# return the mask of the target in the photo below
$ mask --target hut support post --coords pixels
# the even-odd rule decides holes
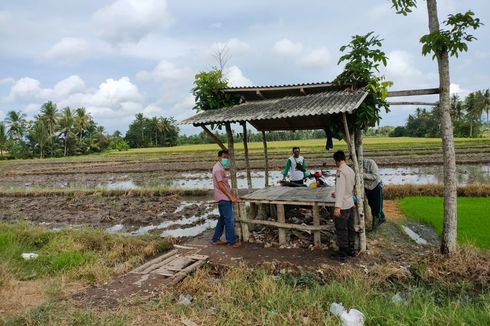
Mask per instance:
[[[229,156],[230,175],[232,190],[233,194],[238,198],[237,172],[234,145],[233,135],[230,123],[226,123],[225,128],[226,126],[226,131],[227,135]],[[240,239],[242,234],[241,231],[241,223],[235,223],[235,233]],[[233,203],[233,210],[236,214],[240,214],[239,206],[239,202]],[[238,220],[246,218],[246,216],[238,216]],[[241,205],[245,205],[242,202]]]
[[[252,180],[251,175],[249,158],[248,143],[248,136],[246,122],[242,122],[243,130],[243,138],[244,152],[246,167],[246,175],[247,179],[248,191],[251,192],[253,187],[252,184]]]
[[[208,129],[205,125],[201,125],[202,128],[210,139],[214,141],[222,150],[226,150],[227,149],[226,147],[217,136]]]
[[[358,232],[360,232],[360,252],[365,251],[367,246],[366,243],[365,225],[364,214],[364,204],[361,198],[364,198],[363,193],[364,189],[362,185],[362,177],[356,152],[356,147],[353,143],[349,131],[347,117],[345,112],[342,113],[345,138],[352,158],[354,168],[356,185],[356,196],[358,199],[356,204],[359,217]]]
[[[262,131],[263,144],[264,150],[265,169],[265,186],[266,188],[269,187],[269,166],[268,155],[267,142],[266,135],[265,131]]]
[[[232,132],[230,123],[226,123],[226,130],[228,143],[228,147],[230,163],[230,173],[231,185],[235,195],[237,195],[238,186],[237,185],[237,171],[235,155],[234,146],[233,134]]]

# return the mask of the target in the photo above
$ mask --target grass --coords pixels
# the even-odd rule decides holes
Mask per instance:
[[[0,259],[4,273],[3,279],[0,275],[0,284],[6,282],[7,278],[23,281],[63,275],[71,279],[79,279],[92,282],[99,282],[121,272],[126,272],[149,257],[170,248],[171,244],[161,240],[153,240],[106,233],[100,230],[86,229],[70,229],[54,232],[43,228],[30,225],[26,223],[7,224],[1,223],[0,228]],[[24,260],[20,254],[29,252],[38,253],[38,258],[30,260]]]
[[[458,198],[457,207],[458,212],[457,235],[458,242],[463,243],[471,243],[481,248],[490,249],[490,198]],[[416,220],[433,226],[438,233],[442,235],[443,225],[443,199],[439,197],[408,197],[400,200],[400,208],[405,215]]]
[[[82,324],[99,325],[148,324],[179,325],[184,318],[204,325],[332,325],[339,324],[339,320],[329,312],[329,307],[332,302],[342,303],[347,309],[356,308],[365,314],[366,325],[484,325],[490,322],[490,298],[488,293],[468,296],[463,290],[459,295],[450,295],[441,283],[434,282],[431,286],[419,285],[414,279],[401,282],[388,281],[380,283],[355,271],[347,275],[326,275],[326,272],[308,272],[292,273],[285,271],[277,273],[269,272],[262,268],[250,269],[236,267],[225,271],[217,278],[214,270],[202,269],[186,279],[176,288],[163,290],[159,296],[151,301],[135,302],[116,310],[108,310],[92,308],[76,308],[69,302],[63,302],[46,304],[18,318],[7,321],[7,325],[28,324],[35,325],[44,324],[48,325],[55,324],[67,325]],[[191,305],[180,305],[176,303],[180,294],[190,294],[194,298]],[[392,297],[398,292],[402,292],[405,298],[401,303],[392,302]]]

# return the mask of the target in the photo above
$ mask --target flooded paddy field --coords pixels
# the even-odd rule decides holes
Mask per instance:
[[[149,234],[167,237],[193,237],[214,226],[218,213],[216,204],[210,201],[209,192],[199,197],[186,197],[171,193],[159,196],[149,195],[132,195],[131,191],[143,191],[147,189],[212,189],[211,168],[216,158],[216,146],[209,146],[199,150],[187,150],[187,147],[164,149],[142,149],[98,155],[60,159],[0,161],[0,221],[8,222],[23,221],[44,225],[54,230],[61,228],[86,226],[100,228],[110,232],[120,232],[130,234]],[[365,157],[376,159],[385,185],[421,185],[442,183],[442,156],[439,143],[404,143],[400,141],[394,145],[374,144],[365,147]],[[490,184],[490,140],[475,140],[469,143],[465,140],[456,143],[458,181],[460,185]],[[301,145],[309,171],[324,169],[332,182],[334,170],[332,152],[326,152],[318,140],[315,148]],[[281,170],[290,152],[290,146],[277,147],[272,141],[269,153],[270,184],[274,185],[282,178]],[[250,160],[252,169],[253,188],[264,188],[264,164],[262,147],[256,144],[251,144]],[[247,185],[242,152],[238,146],[238,188],[245,189]],[[345,149],[345,146],[338,145],[335,149]],[[35,195],[37,191],[44,194]],[[110,194],[121,190],[118,194]]]

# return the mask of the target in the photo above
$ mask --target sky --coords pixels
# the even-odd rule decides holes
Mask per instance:
[[[373,31],[383,39],[383,49],[389,58],[388,66],[380,72],[395,83],[391,90],[438,87],[437,63],[429,56],[422,56],[419,38],[428,32],[426,3],[421,0],[415,12],[407,17],[396,15],[388,0],[306,0],[302,1],[282,0],[206,0],[42,0],[0,1],[0,122],[10,110],[23,111],[31,118],[38,113],[41,105],[50,99],[60,107],[85,107],[99,124],[103,125],[109,133],[119,130],[125,132],[136,114],[142,112],[148,117],[159,116],[173,117],[178,121],[193,115],[194,98],[191,93],[195,74],[212,68],[217,64],[211,53],[226,46],[229,50],[230,58],[225,69],[225,75],[231,86],[259,86],[332,81],[343,69],[337,63],[341,55],[339,48],[350,41],[351,37]],[[463,96],[474,90],[490,88],[490,2],[481,0],[438,0],[441,22],[451,13],[473,10],[486,25],[473,33],[478,39],[470,44],[469,52],[451,59],[451,91]],[[381,125],[402,125],[416,108],[409,106],[392,106],[390,113],[382,115]],[[184,134],[199,133],[200,129],[189,126],[180,126]],[[434,102],[438,97],[417,98]]]

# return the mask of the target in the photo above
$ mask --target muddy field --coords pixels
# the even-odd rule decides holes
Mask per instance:
[[[110,232],[123,232],[133,234],[149,233],[166,237],[193,237],[214,226],[218,213],[216,204],[210,201],[208,192],[204,196],[190,198],[173,195],[158,196],[148,195],[102,194],[98,191],[117,189],[210,189],[212,185],[210,170],[215,160],[215,151],[198,152],[154,153],[150,151],[146,153],[116,153],[63,159],[0,161],[0,221],[12,222],[22,220],[44,225],[55,230],[59,228],[85,226],[103,228]],[[374,158],[378,163],[383,181],[388,185],[421,184],[442,184],[442,157],[439,146],[401,145],[390,148],[377,147],[365,149],[365,157]],[[458,165],[458,182],[462,185],[469,184],[490,183],[490,142],[467,144],[463,142],[456,145]],[[325,169],[332,182],[334,171],[332,153],[306,148],[303,152],[309,170]],[[282,178],[280,171],[289,154],[289,149],[272,149],[269,154],[270,180],[272,185]],[[254,188],[264,187],[263,152],[256,149],[250,155]],[[246,183],[242,152],[237,152],[239,174],[238,178],[239,188],[246,189]],[[55,192],[61,189],[74,190],[65,194],[33,196],[29,194],[9,196],[9,192]],[[260,232],[254,235],[257,243],[271,243],[274,235]],[[303,241],[304,234],[291,235],[300,245],[307,246],[310,240]],[[87,193],[77,191],[84,189],[95,189],[95,192]],[[330,240],[331,234],[324,234],[326,242]]]
[[[139,197],[129,196],[102,196],[96,195],[35,197],[0,197],[0,221],[26,221],[46,226],[54,230],[65,227],[96,227],[105,229],[110,232],[125,232],[135,234],[142,234],[150,232],[160,233],[164,236],[194,236],[209,228],[211,223],[219,216],[216,205],[205,198],[185,200],[176,195]]]
[[[210,171],[215,159],[215,152],[196,153],[148,154],[135,155],[121,154],[110,156],[95,156],[71,158],[67,160],[59,159],[14,161],[0,162],[0,190],[19,190],[35,188],[58,188],[91,189],[95,188],[114,189],[158,188],[210,188]],[[442,156],[439,148],[410,147],[391,149],[380,148],[365,150],[365,156],[376,160],[380,168],[383,179],[386,184],[423,184],[442,183]],[[460,184],[490,183],[490,143],[481,145],[471,145],[461,144],[456,146],[458,166],[458,180]],[[331,157],[332,153],[310,150],[303,151],[309,170],[325,169],[333,175],[334,167]],[[272,150],[269,156],[269,167],[272,185],[282,178],[280,172],[289,154],[288,150]],[[255,188],[262,188],[264,184],[264,168],[263,153],[256,151],[251,153],[250,164],[253,171],[252,175]],[[246,188],[246,183],[242,153],[238,151],[239,188]]]

